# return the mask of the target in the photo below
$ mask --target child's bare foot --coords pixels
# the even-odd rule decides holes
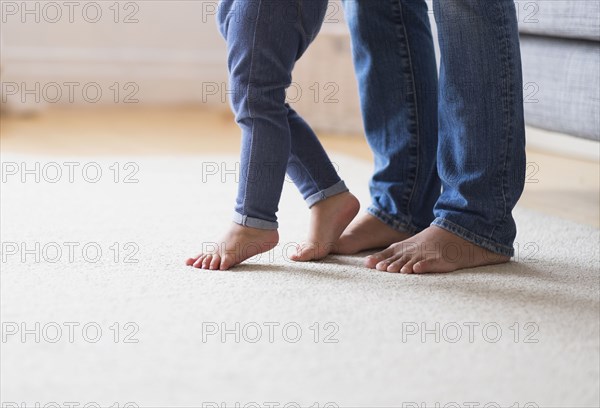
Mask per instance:
[[[311,209],[311,222],[309,236],[307,241],[297,248],[297,252],[289,257],[295,261],[308,261],[320,259],[328,255],[333,248],[340,235],[356,215],[359,211],[360,205],[355,196],[348,192],[332,196],[314,205]]]
[[[508,262],[510,257],[496,254],[463,239],[437,226],[431,226],[412,237],[401,242],[395,243],[385,250],[367,257],[365,262],[367,267],[382,271],[407,273],[450,272],[461,269]]]
[[[277,230],[265,230],[246,227],[233,222],[231,227],[224,237],[219,243],[215,243],[210,250],[186,261],[186,265],[201,269],[222,270],[226,270],[242,262],[251,257],[270,250],[277,245],[279,238]]]
[[[352,222],[348,228],[343,233],[337,242],[333,252],[340,254],[354,254],[366,250],[386,247],[392,244],[409,238],[411,234],[399,232],[390,227],[372,215],[367,213]]]

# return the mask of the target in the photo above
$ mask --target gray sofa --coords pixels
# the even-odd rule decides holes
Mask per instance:
[[[524,75],[524,88],[526,120],[528,125],[593,140],[600,140],[600,0],[542,0],[528,1],[516,1],[519,14]]]
[[[536,132],[542,129],[590,140],[600,141],[600,0],[516,0],[516,4],[519,15],[524,74],[524,90],[526,119],[528,126],[528,144],[536,140],[538,147],[548,147],[547,132]],[[362,123],[358,105],[358,92],[352,66],[349,35],[341,18],[338,24],[325,24],[322,34],[308,53],[306,58],[300,59],[294,79],[304,91],[304,96],[294,103],[314,127],[322,131],[351,132],[362,132]],[[308,91],[316,83],[325,86],[336,84],[333,103],[315,104]],[[437,35],[435,21],[431,12],[431,20],[435,39]],[[577,140],[578,145],[590,146],[584,140]],[[559,139],[568,141],[575,139],[568,137]],[[332,90],[324,89],[328,96]],[[439,52],[436,41],[436,52],[439,58]],[[430,11],[433,4],[428,0]],[[485,2],[494,0],[480,0]]]

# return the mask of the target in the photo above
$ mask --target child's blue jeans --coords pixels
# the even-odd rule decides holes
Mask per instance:
[[[328,4],[327,0],[222,0],[217,17],[219,28],[227,43],[232,108],[242,132],[241,171],[234,218],[234,222],[249,227],[264,229],[274,229],[278,227],[276,215],[286,172],[299,189],[309,207],[333,195],[348,191],[314,133],[304,120],[286,103],[286,90],[291,84],[291,74],[295,64],[316,36],[322,24]]]

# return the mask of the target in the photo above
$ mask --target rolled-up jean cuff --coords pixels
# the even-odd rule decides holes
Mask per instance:
[[[405,219],[403,217],[393,216],[378,208],[372,205],[367,210],[367,212],[388,226],[397,231],[403,233],[414,234],[423,229],[421,229],[413,225]]]
[[[310,208],[319,202],[335,195],[350,191],[342,180],[332,186],[324,190],[318,192],[312,195],[305,199],[308,206]]]
[[[250,217],[246,215],[243,215],[237,212],[234,212],[233,221],[234,222],[240,225],[252,228],[267,230],[274,230],[278,229],[278,223],[276,222],[268,221],[257,218]]]
[[[507,246],[493,241],[487,238],[482,237],[470,231],[463,227],[445,219],[437,217],[431,224],[441,228],[442,228],[465,240],[470,242],[478,246],[500,255],[512,257],[514,256],[514,248],[511,246]]]

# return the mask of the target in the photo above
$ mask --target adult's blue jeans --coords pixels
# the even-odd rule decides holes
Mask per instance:
[[[291,74],[296,61],[301,57],[320,30],[327,7],[327,0],[222,0],[217,14],[218,26],[227,43],[231,100],[232,110],[242,131],[241,168],[234,218],[234,222],[249,227],[264,229],[276,229],[278,225],[276,215],[286,172],[299,189],[309,207],[333,195],[348,191],[314,133],[305,121],[286,103],[286,90],[291,84]]]
[[[368,212],[398,231],[416,233],[431,225],[436,225],[495,253],[512,256],[516,229],[512,211],[524,188],[525,170],[525,140],[520,49],[514,0],[433,0],[433,9],[438,27],[441,58],[439,82],[426,0],[345,0],[344,7],[352,37],[354,63],[359,85],[366,136],[375,156],[375,169],[370,185],[372,204]]]

